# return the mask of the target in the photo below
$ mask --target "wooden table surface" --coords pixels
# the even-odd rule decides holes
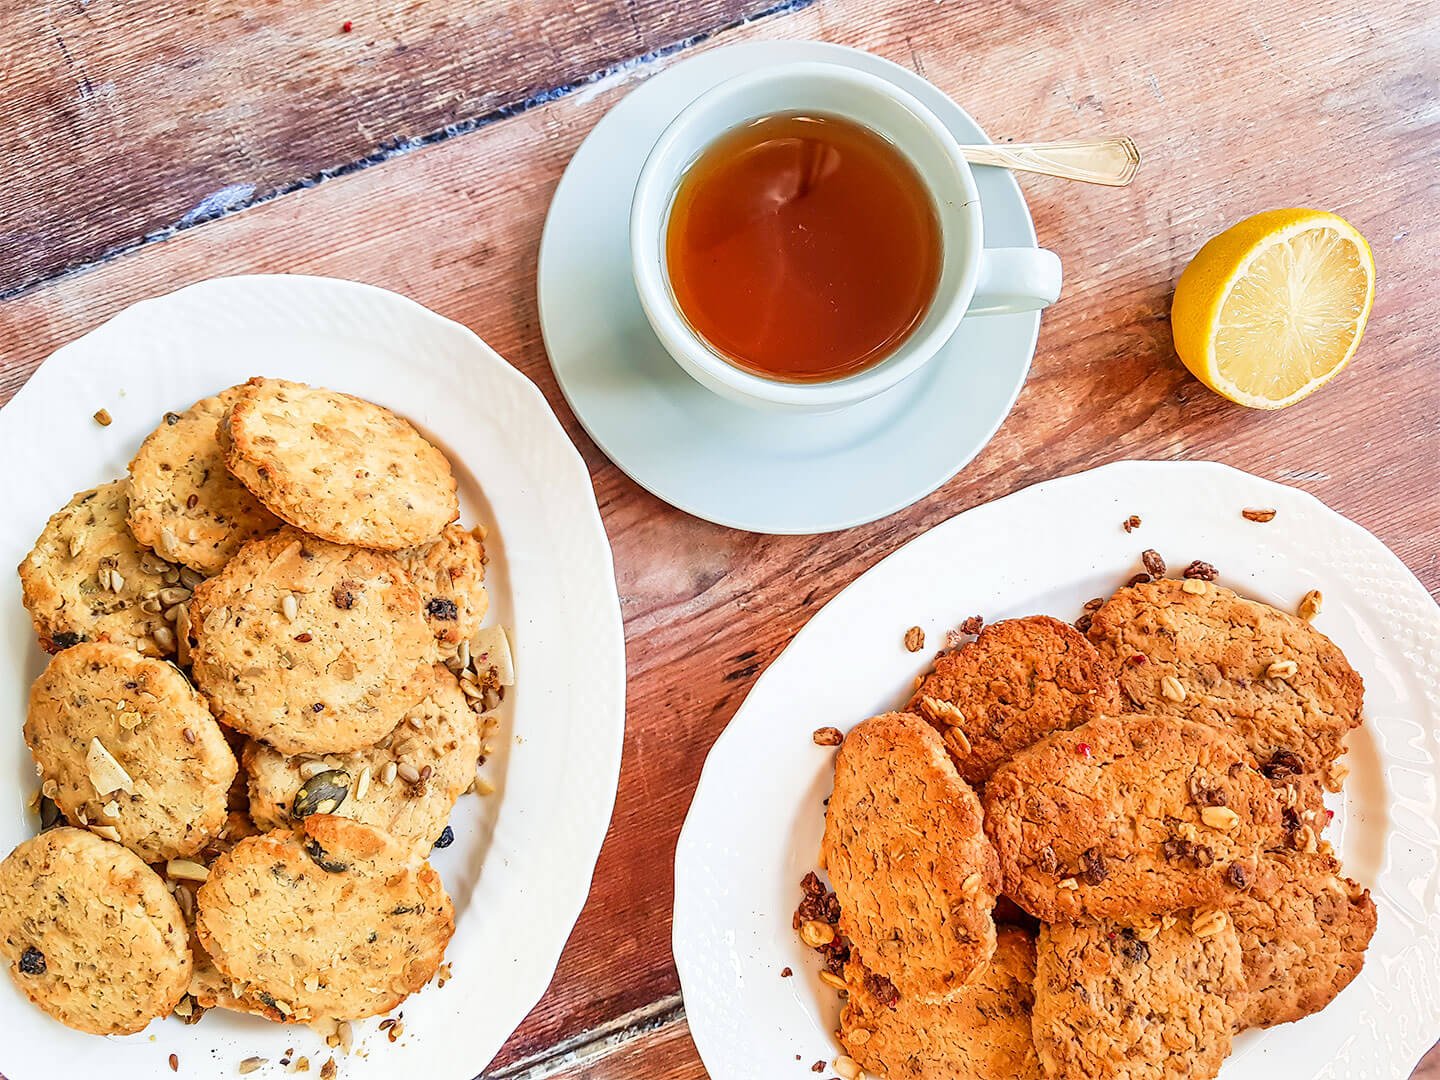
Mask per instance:
[[[398,0],[136,5],[107,0],[15,4],[0,29],[0,401],[7,400],[49,352],[135,300],[211,276],[258,271],[325,273],[393,288],[474,329],[541,387],[589,463],[614,550],[630,655],[628,732],[619,799],[592,893],[547,995],[484,1074],[490,1077],[701,1077],[670,955],[671,852],[706,752],[760,672],[820,604],[884,555],[954,513],[1031,483],[1120,458],[1216,459],[1311,491],[1382,538],[1434,593],[1440,592],[1440,384],[1434,364],[1435,252],[1440,249],[1440,6],[1427,2],[1255,4],[1242,0],[1156,5],[1138,0],[1069,0],[1054,4],[833,0],[768,7],[764,1],[496,0],[467,5]],[[718,528],[671,509],[629,482],[585,437],[559,395],[538,335],[534,281],[545,206],[569,156],[600,115],[643,78],[693,52],[757,38],[819,38],[867,48],[914,69],[954,96],[998,139],[1128,132],[1146,153],[1138,183],[1123,192],[1022,178],[1042,242],[1065,260],[1066,294],[1044,319],[1034,368],[1012,416],[976,461],[934,495],[885,521],[828,537],[763,537]],[[1167,315],[1174,278],[1204,239],[1252,211],[1297,203],[1337,210],[1371,239],[1380,276],[1373,318],[1353,367],[1320,395],[1278,415],[1249,412],[1217,399],[1187,375],[1172,353]],[[1440,1055],[1414,1075],[1440,1079]]]

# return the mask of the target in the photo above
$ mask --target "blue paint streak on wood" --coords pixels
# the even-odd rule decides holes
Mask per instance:
[[[57,279],[109,261],[144,246],[167,239],[187,229],[272,200],[295,191],[312,188],[325,181],[358,172],[425,147],[441,143],[555,101],[625,71],[638,69],[688,49],[721,33],[771,17],[796,12],[812,6],[817,0],[786,0],[754,14],[680,40],[601,69],[582,78],[537,93],[517,102],[420,136],[383,142],[371,153],[359,159],[314,173],[255,196],[254,185],[231,184],[209,195],[173,224],[147,234],[137,241],[115,247],[90,262],[68,267],[56,274],[7,290],[0,290],[0,301],[7,300]]]

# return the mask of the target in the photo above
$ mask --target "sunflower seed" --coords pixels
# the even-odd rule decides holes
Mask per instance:
[[[190,589],[177,586],[173,586],[160,589],[157,595],[159,600],[163,606],[168,607],[188,601],[193,594]]]
[[[294,594],[287,594],[282,598],[281,605],[282,613],[287,621],[294,622],[298,615],[298,601]]]
[[[204,579],[203,575],[189,567],[185,566],[181,566],[179,571],[182,585],[188,589],[193,589],[201,583]]]
[[[357,779],[354,796],[358,800],[363,799],[367,793],[371,777],[371,770],[370,766],[366,765],[362,769]]]
[[[153,630],[152,635],[157,645],[163,653],[171,653],[175,651],[176,644],[174,632],[167,626],[158,626]]]
[[[75,558],[83,551],[85,540],[84,534],[77,534],[71,537],[68,548],[70,557]]]
[[[307,780],[317,775],[330,769],[330,766],[323,760],[316,759],[303,762],[299,768],[300,775],[303,780]]]
[[[397,765],[396,772],[399,778],[405,782],[413,784],[420,780],[420,774],[418,769],[414,765],[407,762],[402,762]]]
[[[382,769],[380,780],[385,784],[389,785],[393,783],[396,778],[398,770],[397,763],[393,760],[386,763]]]

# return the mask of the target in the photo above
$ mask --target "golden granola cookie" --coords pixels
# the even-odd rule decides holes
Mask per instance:
[[[207,576],[217,573],[245,542],[275,531],[282,524],[227,470],[218,435],[219,423],[238,396],[239,388],[232,388],[197,402],[182,413],[166,413],[162,423],[145,439],[129,466],[130,478],[128,524],[136,539],[171,561],[184,564]]]
[[[171,656],[177,648],[173,628],[163,615],[162,590],[173,589],[180,599],[189,596],[177,569],[140,545],[126,527],[129,481],[122,478],[77,494],[66,507],[52,516],[19,569],[24,603],[43,648],[52,654],[83,641],[107,641],[134,649],[148,656]]]
[[[1034,1039],[1046,1076],[1085,1077],[1091,1080],[1210,1080],[1230,1051],[1238,1001],[1244,986],[1239,939],[1224,912],[1211,911],[1168,918],[1145,929],[1130,929],[1116,923],[1043,925],[1039,937],[1033,1023]]]
[[[924,716],[941,733],[962,777],[972,784],[983,784],[998,765],[1015,753],[1053,731],[1076,727],[1102,714],[1114,712],[1118,706],[1116,681],[1110,667],[1076,629],[1048,616],[1030,616],[985,625],[976,639],[941,657],[915,693],[906,709]]]
[[[1331,768],[1344,751],[1344,736],[1360,724],[1364,684],[1337,646],[1307,622],[1210,582],[1164,579],[1121,589],[1095,613],[1088,634],[1099,650],[1117,666],[1123,699],[1137,712],[1188,717],[1237,733],[1262,769],[1314,775],[1338,791],[1340,777]]]
[[[438,539],[426,545],[397,552],[397,556],[419,591],[423,613],[444,655],[453,655],[460,643],[471,639],[479,628],[488,609],[488,595],[484,585],[486,558],[483,542],[475,531],[453,524],[446,526]]]
[[[859,961],[851,960],[844,969],[848,995],[841,1013],[840,1039],[848,1055],[869,1074],[894,1080],[1044,1080],[1031,1033],[1031,1014],[1034,1001],[1035,945],[1031,935],[1014,927],[1000,927],[993,956],[974,981],[945,1003],[928,1003],[900,995],[888,981],[872,975]]]
[[[35,1004],[66,1026],[92,1034],[127,1034],[143,1030],[152,1019],[167,1014],[186,991],[192,967],[182,915],[160,878],[131,851],[79,828],[59,827],[23,842],[0,865],[0,948],[16,986]]]
[[[1366,950],[1376,928],[1377,911],[1368,891],[1342,875],[1334,856],[1324,853],[1299,854],[1271,853],[1262,864],[1256,885],[1231,911],[1243,952],[1246,992],[1239,1005],[1240,1027],[1266,1027],[1299,1019],[1322,1009],[1361,972]]]
[[[891,981],[904,994],[923,1001],[942,1001],[958,991],[981,970],[995,948],[995,928],[990,914],[1000,889],[997,859],[984,833],[979,799],[957,773],[936,732],[917,716],[892,712],[861,722],[846,737],[836,757],[834,788],[827,809],[821,853],[841,908],[839,930],[849,938],[854,952],[870,971]]]
[[[196,934],[238,999],[255,999],[293,1023],[317,1019],[356,1019],[387,1012],[425,984],[437,970],[454,928],[452,905],[435,871],[382,831],[333,815],[313,814],[293,830],[278,830],[242,841],[215,862],[197,897]]]
[[[287,754],[345,752],[370,745],[389,733],[428,692],[433,641],[421,615],[418,594],[393,555],[335,544],[288,529],[245,545],[220,574],[199,585],[189,608],[196,643],[193,653],[193,678],[222,722]]]
[[[24,735],[41,773],[42,788],[70,822],[88,826],[121,843],[150,863],[193,855],[221,833],[226,823],[227,792],[238,768],[234,755],[201,697],[174,666],[110,643],[85,642],[57,654],[32,686]]]
[[[251,742],[242,756],[250,781],[251,816],[262,829],[287,827],[311,812],[331,813],[383,829],[419,856],[426,856],[443,830],[455,803],[475,779],[480,743],[475,717],[454,675],[442,665],[435,665],[433,691],[388,735],[374,746],[345,754],[326,755],[324,759],[285,756],[263,743]]]
[[[335,542],[389,551],[432,542],[458,515],[457,485],[449,461],[408,422],[379,405],[346,394],[278,379],[253,378],[240,389],[221,431],[228,469],[274,514],[305,531]]]
[[[1280,802],[1237,739],[1221,730],[1192,720],[1134,715],[1099,719],[1071,730],[1056,733],[1017,754],[993,774],[984,793],[985,825],[1003,867],[1006,895],[1044,922],[1113,918],[1227,904],[1253,885],[1261,852],[1280,844],[1283,834]]]

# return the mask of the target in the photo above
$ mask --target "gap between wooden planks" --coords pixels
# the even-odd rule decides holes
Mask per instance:
[[[326,177],[386,159],[436,137],[461,132],[559,95],[609,66],[761,14],[777,0],[577,0],[488,0],[483,3],[428,5],[419,0],[358,4],[351,0],[259,5],[242,0],[217,0],[198,6],[86,3],[22,5],[0,24],[0,157],[6,171],[5,199],[0,202],[0,298],[72,268]]]
[[[1440,241],[1440,197],[1432,164],[1440,147],[1426,87],[1440,11],[1418,2],[1365,12],[1337,3],[1312,4],[1304,20],[1232,0],[1156,13],[1146,4],[1065,2],[1043,12],[918,0],[878,12],[860,0],[835,0],[723,35],[705,46],[760,37],[820,37],[868,48],[916,69],[956,96],[998,138],[1127,131],[1148,156],[1136,186],[1122,193],[1023,179],[1043,242],[1063,255],[1067,295],[1046,318],[1032,375],[1007,425],[970,468],[930,498],[883,522],[824,538],[758,537],[713,527],[667,508],[622,477],[584,437],[558,394],[539,341],[533,290],[538,235],[551,190],[579,139],[621,93],[670,57],[489,128],[259,206],[0,304],[0,397],[8,397],[45,354],[133,300],[216,274],[261,271],[328,273],[394,288],[473,328],[540,385],[588,460],[613,544],[631,648],[629,727],[620,795],[589,903],[548,994],[495,1062],[496,1070],[593,1031],[677,992],[669,951],[670,876],[672,847],[707,749],[754,679],[816,607],[886,553],[957,511],[1036,481],[1121,457],[1211,457],[1307,488],[1377,533],[1438,592],[1436,462],[1440,460],[1440,389],[1429,358],[1430,328],[1440,316],[1429,263]],[[1381,282],[1372,323],[1353,368],[1317,397],[1281,414],[1251,414],[1218,401],[1186,375],[1171,354],[1166,313],[1175,274],[1204,239],[1249,211],[1296,203],[1334,208],[1354,220],[1374,244]],[[672,1071],[575,1075],[700,1075],[683,1036],[664,1036]]]

